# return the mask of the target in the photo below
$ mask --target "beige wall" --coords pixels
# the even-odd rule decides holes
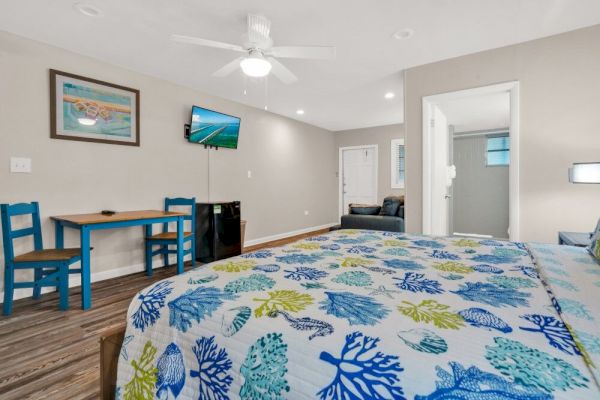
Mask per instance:
[[[338,159],[337,168],[339,170],[339,148],[344,147],[367,145],[378,145],[378,201],[380,204],[385,196],[392,195],[400,195],[404,194],[404,189],[391,189],[391,139],[399,139],[404,137],[404,126],[400,124],[382,126],[342,131],[335,132],[336,159]]]
[[[43,220],[44,244],[54,246],[53,227],[48,217],[52,215],[98,211],[104,209],[128,210],[161,208],[164,196],[194,196],[201,201],[207,201],[208,152],[201,146],[187,143],[183,137],[183,125],[189,122],[191,106],[195,104],[242,117],[238,150],[219,149],[210,153],[210,200],[241,200],[242,217],[248,221],[246,241],[335,222],[337,218],[337,158],[334,154],[334,134],[322,129],[176,85],[43,44],[0,32],[0,184],[0,203],[40,201]],[[123,146],[49,139],[49,67],[139,89],[141,93],[141,147]],[[142,228],[93,232],[92,273],[144,263]],[[10,174],[8,169],[10,156],[32,157],[32,174]],[[66,246],[78,246],[78,235],[68,230],[66,237]],[[252,170],[252,179],[247,178],[247,170]]]
[[[567,170],[572,162],[598,161],[600,156],[600,25],[592,27],[525,43],[470,55],[409,69],[405,74],[405,120],[407,155],[406,221],[408,232],[420,232],[422,225],[422,98],[426,96],[515,80],[520,81],[520,240],[556,242],[558,230],[585,231],[592,230],[600,213],[600,185],[576,185],[568,183]]]

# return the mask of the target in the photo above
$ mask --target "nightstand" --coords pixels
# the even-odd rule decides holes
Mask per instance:
[[[591,233],[581,232],[564,232],[560,231],[559,234],[559,239],[558,241],[559,245],[568,245],[572,246],[585,247],[590,244],[591,237]]]

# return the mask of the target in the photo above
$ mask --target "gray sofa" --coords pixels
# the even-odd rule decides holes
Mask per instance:
[[[383,207],[375,206],[350,205],[350,213],[341,217],[341,229],[361,229],[385,231],[396,232],[404,232],[405,228],[404,217],[404,204],[403,197],[385,197]],[[390,212],[390,208],[396,212],[392,215],[385,215]]]

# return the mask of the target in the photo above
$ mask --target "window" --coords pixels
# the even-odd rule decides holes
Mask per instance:
[[[405,156],[404,139],[393,139],[391,142],[391,187],[396,189],[405,187]]]
[[[510,159],[510,139],[508,135],[504,135],[502,136],[493,136],[487,138],[487,145],[486,166],[508,166]]]

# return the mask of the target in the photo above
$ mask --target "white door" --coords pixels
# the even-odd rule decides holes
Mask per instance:
[[[340,148],[341,166],[341,215],[348,214],[348,205],[352,203],[369,204],[377,204],[377,146],[367,146],[369,147],[351,148]]]
[[[432,155],[433,163],[433,168],[431,194],[431,234],[447,236],[449,234],[450,188],[452,181],[449,173],[450,169],[448,124],[447,119],[443,112],[436,105],[432,105],[431,116],[431,130],[433,137]]]

